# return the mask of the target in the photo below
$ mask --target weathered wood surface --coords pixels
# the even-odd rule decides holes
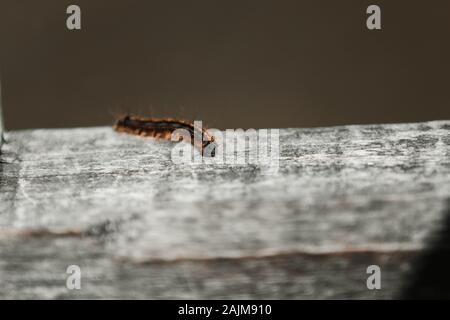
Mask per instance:
[[[1,155],[0,188],[0,298],[386,298],[397,297],[408,282],[412,267],[442,223],[450,200],[450,121],[412,124],[349,126],[328,128],[280,130],[280,170],[274,175],[263,175],[257,166],[195,165],[175,165],[170,158],[171,143],[116,133],[108,127],[56,130],[38,130],[7,132]],[[70,291],[65,286],[67,265],[80,265],[82,272],[82,289]],[[379,265],[382,271],[382,289],[370,291],[366,286],[366,267],[372,264]]]
[[[4,127],[3,122],[2,105],[2,93],[1,82],[1,78],[0,81],[0,149],[3,143],[3,135]]]

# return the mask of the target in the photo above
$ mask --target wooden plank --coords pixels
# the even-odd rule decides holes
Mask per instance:
[[[172,143],[116,133],[108,127],[8,132],[2,149],[0,186],[0,297],[58,298],[388,298],[399,296],[408,281],[412,267],[442,223],[450,197],[450,121],[424,123],[353,126],[307,129],[280,129],[279,171],[268,176],[256,165],[195,164],[179,165],[171,161]],[[73,264],[82,268],[82,289],[71,291],[65,287],[66,267]],[[382,271],[382,290],[368,290],[366,268],[372,264],[379,265]]]
[[[2,104],[2,95],[1,78],[0,80],[0,150],[3,143],[4,137],[3,139],[4,126],[3,121]]]

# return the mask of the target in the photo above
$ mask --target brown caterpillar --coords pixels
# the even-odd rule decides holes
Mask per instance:
[[[114,129],[119,132],[123,132],[131,134],[162,139],[171,140],[172,134],[175,130],[180,129],[186,130],[190,133],[191,143],[194,147],[198,148],[203,156],[209,156],[214,157],[216,150],[215,138],[211,135],[203,128],[196,127],[193,123],[175,119],[165,118],[144,118],[126,115],[115,122]],[[181,141],[183,137],[179,137],[179,141]]]

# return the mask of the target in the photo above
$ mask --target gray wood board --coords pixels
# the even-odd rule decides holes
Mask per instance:
[[[1,82],[1,78],[0,81],[0,149],[2,145],[4,140],[3,138],[4,126],[3,122],[2,105],[2,93]]]
[[[116,133],[109,127],[18,131],[6,133],[6,143],[2,146],[0,180],[0,298],[389,298],[398,296],[408,280],[412,267],[442,223],[450,198],[450,120],[424,123],[350,126],[307,129],[280,129],[279,172],[267,174],[256,165],[194,164],[174,164],[170,156],[174,143]],[[66,268],[74,263],[82,269],[82,290],[66,289]],[[368,290],[366,268],[372,264],[379,265],[382,271],[382,290]]]

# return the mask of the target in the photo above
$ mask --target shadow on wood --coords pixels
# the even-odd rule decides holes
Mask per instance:
[[[448,199],[445,213],[445,219],[441,229],[435,234],[431,235],[431,242],[430,249],[426,251],[418,257],[418,266],[412,275],[412,280],[409,285],[405,287],[402,298],[409,299],[450,299],[450,199]]]

